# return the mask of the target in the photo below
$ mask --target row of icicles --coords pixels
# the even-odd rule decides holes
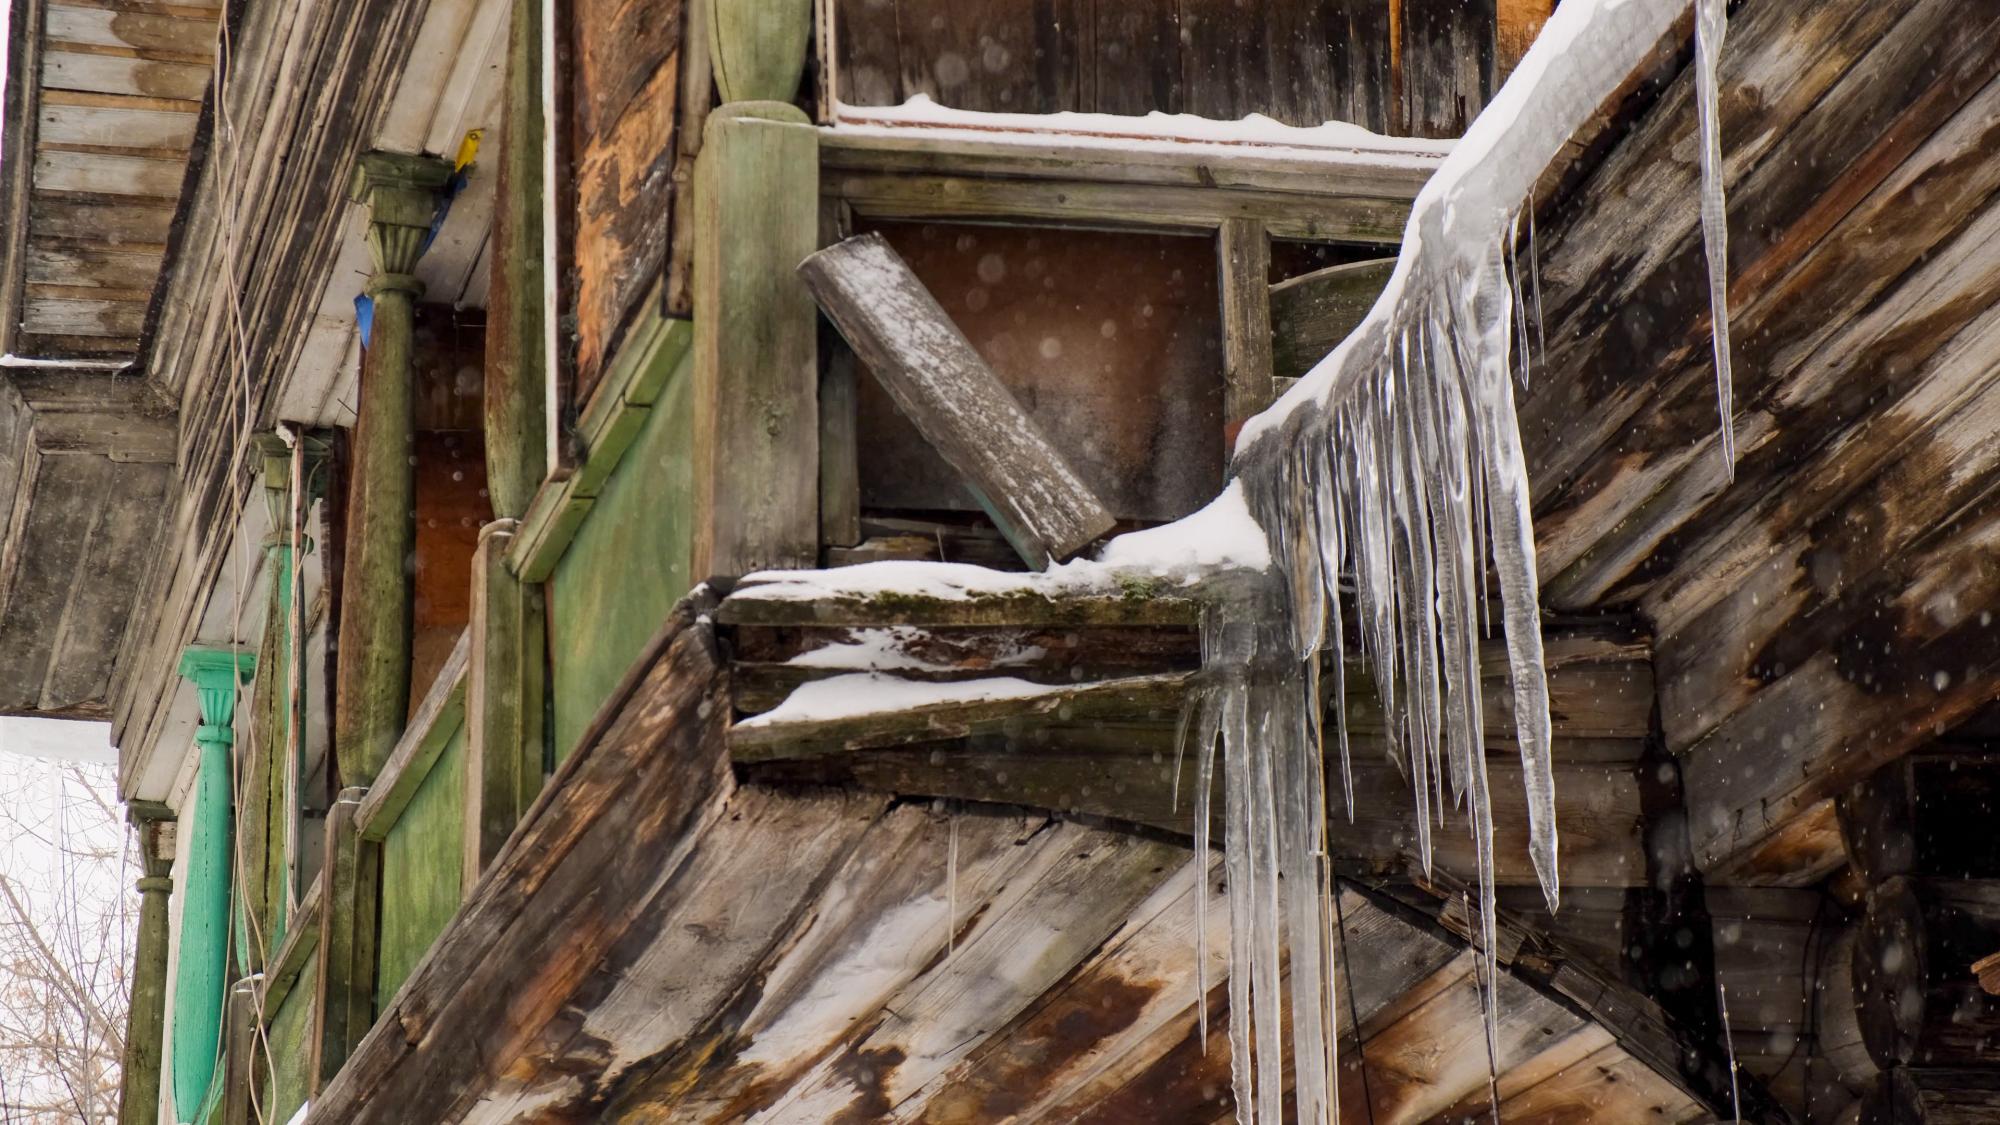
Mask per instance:
[[[1542,331],[1531,209],[1524,207],[1529,227],[1526,278],[1512,231],[1467,271],[1417,257],[1397,323],[1370,377],[1297,427],[1274,472],[1241,475],[1250,509],[1270,540],[1275,571],[1268,588],[1232,593],[1212,603],[1203,626],[1203,677],[1183,716],[1183,747],[1194,754],[1197,854],[1208,854],[1213,828],[1212,792],[1219,758],[1229,930],[1228,1025],[1237,1118],[1242,1125],[1283,1120],[1286,1044],[1298,1122],[1337,1121],[1337,887],[1329,850],[1328,761],[1335,751],[1349,819],[1353,802],[1350,737],[1338,705],[1331,739],[1323,729],[1322,667],[1331,675],[1330,699],[1344,700],[1350,636],[1388,720],[1387,751],[1412,786],[1418,863],[1429,874],[1434,832],[1449,809],[1463,809],[1477,860],[1476,959],[1490,1062],[1495,1041],[1497,964],[1493,810],[1484,747],[1480,641],[1493,627],[1488,578],[1497,578],[1529,820],[1531,858],[1551,911],[1557,907],[1559,880],[1549,704],[1543,662],[1529,486],[1514,402],[1513,379],[1527,377]],[[1724,454],[1733,463],[1716,65],[1725,26],[1723,0],[1696,0],[1702,227],[1707,251]],[[1204,880],[1196,932],[1205,943],[1208,896]],[[1198,981],[1201,1027],[1208,1028],[1207,980]]]

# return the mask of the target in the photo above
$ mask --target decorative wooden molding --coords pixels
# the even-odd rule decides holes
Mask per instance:
[[[508,565],[523,583],[540,583],[550,576],[604,486],[650,416],[650,412],[693,343],[693,324],[663,316],[657,299],[642,301],[640,317],[622,340],[577,428],[585,458],[570,474],[546,479],[537,491],[513,536],[506,554]]]

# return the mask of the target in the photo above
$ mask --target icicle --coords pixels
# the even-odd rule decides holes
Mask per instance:
[[[1213,797],[1223,800],[1229,932],[1228,1029],[1238,1121],[1282,1121],[1288,1063],[1300,1122],[1325,1122],[1333,1111],[1336,961],[1347,953],[1332,865],[1319,660],[1332,663],[1334,724],[1350,821],[1354,803],[1345,693],[1350,646],[1380,698],[1389,757],[1409,774],[1420,861],[1430,864],[1433,809],[1441,823],[1448,804],[1463,806],[1474,845],[1478,965],[1487,1035],[1498,1032],[1494,806],[1484,747],[1480,637],[1502,618],[1528,809],[1530,853],[1551,910],[1558,902],[1557,831],[1529,486],[1514,398],[1515,365],[1525,380],[1543,331],[1531,188],[1564,142],[1670,28],[1675,5],[1574,0],[1559,7],[1521,65],[1416,200],[1394,276],[1352,335],[1272,408],[1244,425],[1230,468],[1273,554],[1268,578],[1219,591],[1203,615],[1201,683],[1189,696],[1175,784],[1191,737],[1196,741],[1196,851],[1210,854]],[[1198,960],[1206,964],[1207,879],[1197,897]],[[1198,972],[1198,1017],[1207,1031],[1207,978]],[[1517,239],[1524,209],[1529,242],[1525,276]],[[1497,579],[1499,606],[1489,606],[1488,560]]]
[[[1700,159],[1701,175],[1700,212],[1707,266],[1720,425],[1720,441],[1727,479],[1733,481],[1736,453],[1733,423],[1733,384],[1727,290],[1727,221],[1720,142],[1719,99],[1719,55],[1727,31],[1727,0],[1695,0],[1695,27],[1697,110],[1701,140]]]

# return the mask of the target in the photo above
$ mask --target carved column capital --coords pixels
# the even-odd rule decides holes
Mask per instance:
[[[230,650],[194,647],[184,652],[179,668],[179,673],[196,687],[201,711],[201,725],[197,728],[196,740],[204,745],[228,746],[233,743],[233,722],[236,688],[240,682],[247,682],[255,670],[255,654]]]
[[[360,157],[350,190],[351,200],[369,207],[368,243],[377,275],[370,282],[371,293],[380,287],[421,293],[421,285],[411,276],[436,214],[438,193],[451,180],[452,164],[437,157],[372,151]]]

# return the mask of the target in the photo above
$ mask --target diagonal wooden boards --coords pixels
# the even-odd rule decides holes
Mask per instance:
[[[966,480],[979,502],[1028,565],[1038,570],[1072,555],[1111,529],[1115,519],[1023,410],[911,270],[879,233],[850,238],[807,257],[798,270],[822,309],[917,429]]]

